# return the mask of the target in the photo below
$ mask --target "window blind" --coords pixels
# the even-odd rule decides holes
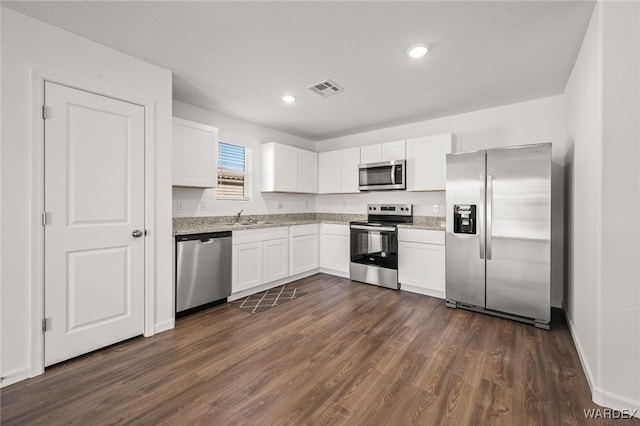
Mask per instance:
[[[252,193],[251,194],[252,182],[251,176],[252,164],[252,156],[251,149],[241,146],[219,141],[218,146],[218,174],[217,197],[231,199],[251,199]]]

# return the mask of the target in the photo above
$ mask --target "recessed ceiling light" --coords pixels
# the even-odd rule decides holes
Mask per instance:
[[[430,45],[426,44],[416,44],[414,45],[413,45],[407,49],[407,55],[411,57],[412,58],[419,58],[427,54],[430,48]]]
[[[295,102],[296,98],[295,96],[289,95],[282,95],[281,97],[282,101],[289,104]]]

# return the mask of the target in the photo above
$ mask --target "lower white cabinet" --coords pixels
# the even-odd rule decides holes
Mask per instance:
[[[237,292],[261,285],[263,281],[262,275],[263,261],[263,241],[250,242],[232,245],[232,292]]]
[[[398,233],[398,276],[402,290],[410,291],[440,298],[445,298],[445,231],[410,229],[399,228]]]
[[[304,225],[290,226],[290,238],[289,242],[290,252],[290,275],[294,275],[317,269],[319,265],[319,224],[308,224]]]
[[[289,276],[288,237],[288,227],[276,227],[262,229],[234,231],[232,235],[232,294],[245,290]]]
[[[341,273],[345,276],[349,275],[350,252],[350,248],[349,225],[335,224],[321,224],[321,243],[320,267]]]
[[[263,282],[265,283],[285,278],[289,275],[288,264],[288,242],[286,238],[263,241]]]

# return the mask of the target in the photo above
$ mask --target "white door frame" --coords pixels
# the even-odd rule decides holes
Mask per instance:
[[[42,107],[44,103],[44,82],[48,81],[81,90],[139,105],[145,108],[145,210],[144,214],[147,233],[145,240],[144,305],[144,336],[151,336],[155,334],[155,248],[156,244],[155,225],[155,201],[156,171],[155,152],[156,104],[154,100],[107,85],[99,81],[89,81],[81,77],[61,76],[54,72],[47,72],[31,68],[31,108],[32,112],[30,140],[31,144],[31,278],[31,324],[30,349],[31,359],[29,376],[34,377],[44,372],[44,334],[42,330],[42,320],[44,316],[44,229],[41,216],[44,209],[44,124],[42,117]]]

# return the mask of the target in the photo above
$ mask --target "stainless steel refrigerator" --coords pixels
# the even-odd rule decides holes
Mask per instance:
[[[464,308],[510,318],[533,324],[537,327],[548,329],[550,321],[551,201],[551,143],[491,149],[469,152],[447,154],[446,213],[446,292],[447,306]]]

